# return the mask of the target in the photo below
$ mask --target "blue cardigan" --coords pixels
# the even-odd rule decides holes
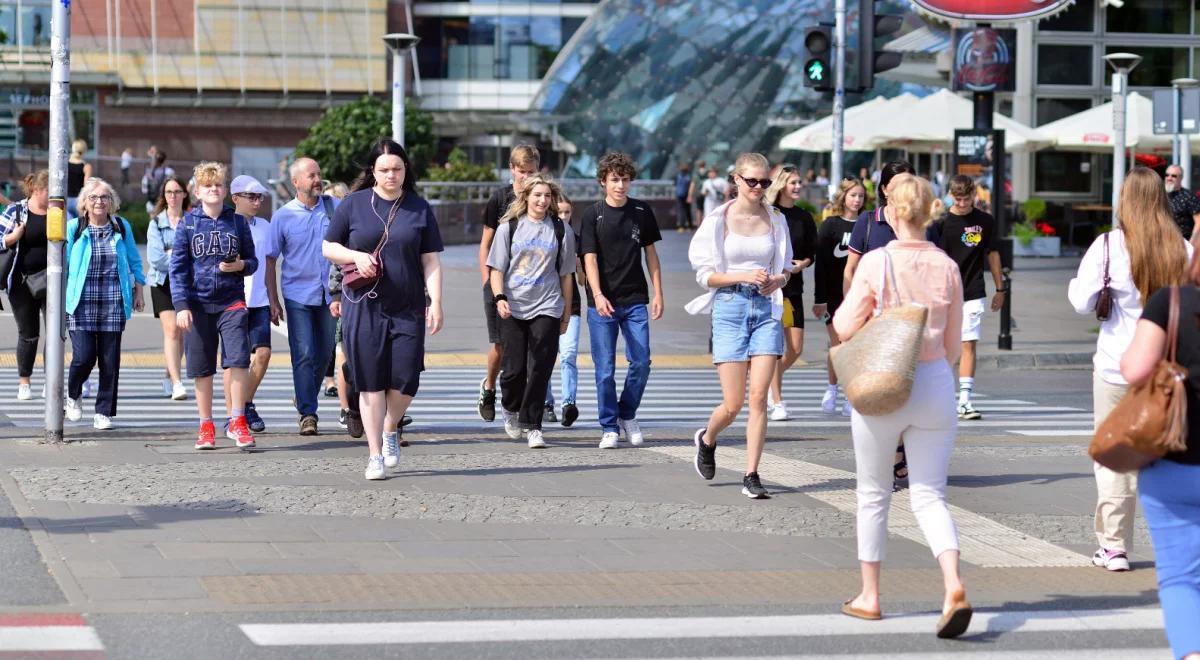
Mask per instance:
[[[121,232],[114,231],[111,239],[117,258],[117,272],[124,305],[124,317],[127,321],[132,316],[133,304],[134,283],[144,286],[146,281],[143,273],[141,260],[130,224],[123,218],[116,216],[111,221],[121,223]],[[80,301],[92,254],[91,233],[85,230],[75,239],[81,219],[71,219],[67,225],[67,242],[66,249],[67,261],[66,312],[73,315]]]

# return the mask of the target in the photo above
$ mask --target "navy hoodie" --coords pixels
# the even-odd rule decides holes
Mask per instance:
[[[253,239],[246,219],[236,214],[232,208],[225,207],[218,218],[214,220],[205,214],[202,207],[196,207],[187,213],[176,228],[169,269],[169,280],[173,305],[176,311],[190,310],[193,305],[200,305],[205,312],[216,313],[245,300],[244,278],[252,274],[258,266]],[[243,271],[229,273],[221,272],[218,265],[229,255],[239,255],[246,265]]]

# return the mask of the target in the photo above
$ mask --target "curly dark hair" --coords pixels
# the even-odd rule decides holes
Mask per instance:
[[[599,161],[597,167],[597,178],[602,184],[606,179],[609,173],[628,176],[631,180],[636,178],[637,172],[636,165],[630,156],[624,153],[618,152],[607,152]]]

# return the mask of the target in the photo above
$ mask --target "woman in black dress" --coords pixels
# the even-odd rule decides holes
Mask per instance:
[[[365,476],[369,480],[386,479],[386,468],[399,464],[399,446],[394,432],[417,392],[424,361],[424,332],[437,333],[442,325],[442,282],[439,252],[444,250],[437,222],[429,204],[417,195],[410,161],[402,146],[387,138],[374,145],[352,193],[339,204],[323,242],[323,255],[337,266],[354,265],[360,277],[379,277],[373,283],[355,287],[350,276],[344,279],[342,314],[346,358],[352,380],[360,394],[360,411],[370,450]]]

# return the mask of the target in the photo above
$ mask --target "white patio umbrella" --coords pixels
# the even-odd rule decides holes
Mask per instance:
[[[951,151],[955,129],[973,128],[974,114],[974,102],[945,88],[919,100],[908,108],[902,121],[889,122],[882,131],[885,141],[881,148],[893,148],[921,152]],[[1005,130],[1005,151],[1033,151],[1050,145],[1054,141],[1039,131],[998,113],[993,114],[993,127]]]
[[[1113,104],[1109,102],[1039,127],[1039,132],[1049,138],[1053,138],[1055,149],[1063,151],[1112,152],[1116,138],[1113,123]],[[1144,152],[1155,152],[1170,153],[1172,135],[1154,135],[1152,123],[1153,105],[1150,99],[1135,92],[1127,96],[1126,135],[1126,148]]]
[[[911,94],[906,93],[894,98],[888,99],[877,97],[846,109],[844,116],[843,149],[849,151],[874,151],[880,147],[879,133],[887,125],[894,122],[904,123],[908,108],[919,100]],[[816,152],[832,152],[833,119],[831,114],[783,137],[779,144],[780,149]]]

